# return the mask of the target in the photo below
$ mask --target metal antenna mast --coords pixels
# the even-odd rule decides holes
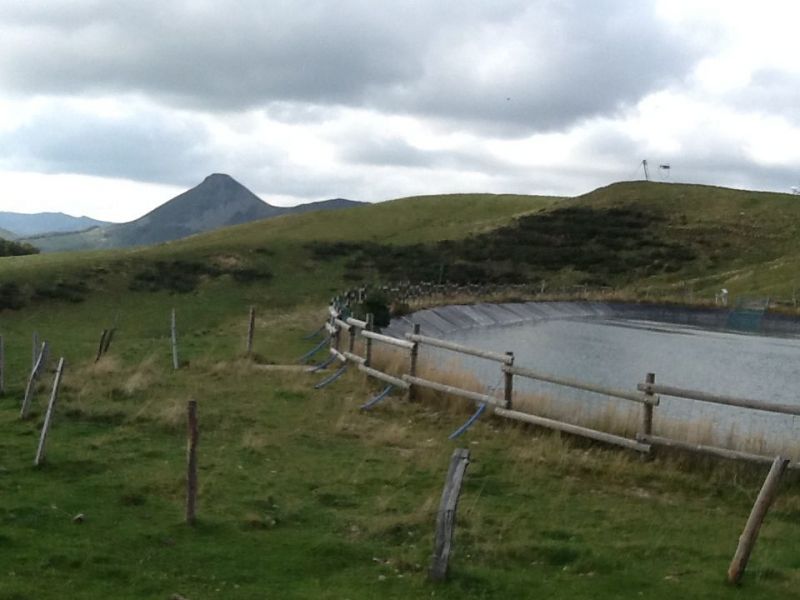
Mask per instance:
[[[649,175],[647,165],[647,161],[648,160],[644,159],[642,161],[642,165],[646,181],[649,181]]]

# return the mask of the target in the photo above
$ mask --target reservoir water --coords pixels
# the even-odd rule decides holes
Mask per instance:
[[[515,306],[535,310],[537,315],[510,320],[477,318],[475,312],[490,316],[499,309],[508,311],[510,306],[448,307],[426,315],[419,313],[408,321],[421,321],[425,330],[438,326],[441,330],[429,334],[477,348],[515,353],[515,364],[546,373],[631,391],[652,371],[660,384],[718,394],[789,404],[800,404],[797,385],[800,380],[800,338],[796,334],[770,336],[713,329],[639,318],[647,314],[593,305],[576,307],[563,304],[544,307],[530,304]],[[800,439],[799,417],[736,408],[664,396],[655,411],[654,433],[686,440],[760,452],[784,451],[796,456],[796,441]],[[603,429],[634,434],[641,417],[641,405],[515,376],[515,392],[529,411]],[[498,395],[502,394],[500,364],[438,349],[423,348],[422,358],[476,378],[470,385]],[[457,321],[471,311],[472,325],[465,327]],[[441,320],[457,326],[441,327]],[[408,323],[394,325],[407,329]],[[687,322],[698,319],[673,319]]]

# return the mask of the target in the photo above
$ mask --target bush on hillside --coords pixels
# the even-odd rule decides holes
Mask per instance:
[[[25,305],[25,297],[19,285],[15,282],[7,282],[5,283],[0,283],[0,310],[5,309],[17,310]]]
[[[17,242],[1,239],[0,240],[0,257],[13,256],[18,256],[36,254],[40,253],[39,249],[27,243]]]
[[[623,284],[643,276],[676,271],[698,258],[695,249],[672,240],[666,219],[655,211],[635,208],[566,207],[548,212],[523,216],[510,225],[465,239],[402,246],[365,242],[313,242],[306,245],[314,260],[332,260],[344,258],[345,279],[352,281],[373,280],[423,282],[439,281],[460,284],[522,284],[548,278],[561,271],[577,271],[595,279]]]

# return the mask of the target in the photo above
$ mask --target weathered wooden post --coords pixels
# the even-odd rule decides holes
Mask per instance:
[[[512,409],[513,391],[513,374],[507,369],[513,367],[514,361],[514,353],[508,350],[505,354],[510,357],[510,360],[506,366],[508,368],[504,370],[504,408],[508,410]]]
[[[727,573],[729,582],[735,584],[739,583],[746,567],[751,553],[757,539],[761,525],[776,495],[780,480],[790,461],[782,456],[776,456],[755,502],[743,532],[739,539],[738,546]]]
[[[355,354],[355,349],[356,333],[357,329],[355,325],[350,325],[348,328],[348,337],[349,335],[348,344],[348,349],[351,354]]]
[[[38,354],[38,358],[31,371],[26,388],[21,408],[20,417],[21,419],[25,419],[28,417],[34,389],[34,385],[45,360],[47,343],[46,341],[42,343],[41,350]]]
[[[50,398],[41,432],[38,446],[34,462],[34,466],[38,466],[44,462],[45,458],[47,437],[52,421],[53,414],[57,399],[64,366],[64,358],[61,357],[58,364]]]
[[[642,423],[642,434],[648,436],[652,434],[653,418],[653,404],[649,402],[643,404]],[[655,373],[647,373],[645,383],[649,385],[655,385]],[[645,393],[648,397],[652,398],[655,394],[649,388]]]
[[[365,361],[364,365],[368,367],[371,365],[372,355],[372,338],[365,338]],[[370,313],[366,315],[366,329],[371,332],[374,331],[374,315]]]
[[[197,447],[199,435],[197,412],[197,403],[195,399],[188,402],[187,443],[187,490],[185,514],[185,520],[189,525],[193,525],[196,520],[196,502],[198,481],[197,468]]]
[[[253,346],[255,325],[255,307],[250,305],[249,313],[248,330],[247,334],[246,349],[246,353],[248,357],[252,355],[253,350]]]
[[[410,360],[409,375],[412,377],[416,377],[417,373],[419,349],[419,341],[413,341],[413,346],[410,351]],[[408,388],[408,399],[412,401],[416,400],[416,387],[411,383]],[[420,331],[420,324],[414,324],[413,329],[413,335],[419,335]]]
[[[0,335],[0,395],[5,394],[5,360],[4,343],[4,339],[2,335]]]
[[[97,363],[103,354],[104,349],[107,335],[108,335],[108,329],[103,329],[100,339],[96,355],[95,363]]]
[[[443,581],[447,578],[450,554],[452,550],[453,539],[455,531],[455,518],[465,472],[469,462],[470,453],[468,449],[462,448],[456,448],[452,455],[437,515],[434,550],[428,577],[433,581]]]
[[[173,366],[174,370],[178,370],[179,366],[178,349],[177,341],[176,320],[176,312],[173,307],[171,314],[171,331],[172,353]]]
[[[338,312],[336,317],[332,318],[332,323],[335,331],[332,342],[333,346],[336,351],[341,351],[341,347],[342,329],[336,323],[336,319],[338,319],[340,315]]]
[[[39,338],[38,334],[35,330],[32,334],[32,361],[31,365],[33,369],[34,368],[38,359],[39,355]]]
[[[113,327],[108,330],[108,334],[107,334],[105,342],[103,346],[102,355],[106,354],[109,350],[112,341],[117,327]]]

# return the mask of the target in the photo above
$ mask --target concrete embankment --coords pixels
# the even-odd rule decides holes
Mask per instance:
[[[527,302],[521,303],[458,305],[444,306],[422,310],[406,316],[393,319],[385,333],[400,336],[412,329],[414,324],[420,324],[423,334],[444,337],[460,331],[484,327],[499,327],[554,319],[613,318],[662,322],[719,330],[731,329],[763,334],[786,335],[800,334],[800,318],[766,312],[762,314],[747,310],[745,319],[734,318],[741,316],[734,308],[688,307],[671,305],[621,303],[570,302]]]

